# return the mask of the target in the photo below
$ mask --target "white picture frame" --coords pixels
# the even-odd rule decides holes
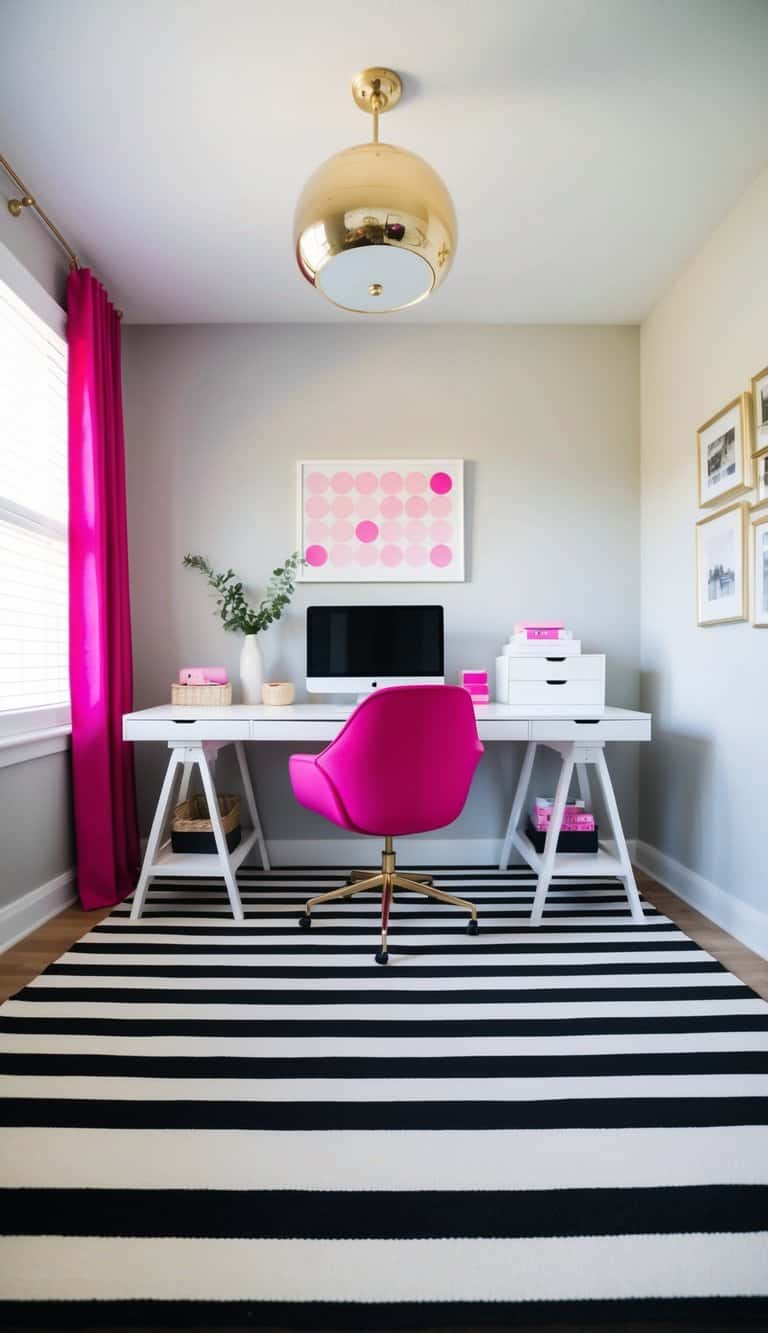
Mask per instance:
[[[747,505],[741,501],[699,521],[696,526],[696,552],[698,625],[702,627],[747,620],[748,616],[746,543],[747,539]]]
[[[464,525],[464,460],[433,458],[402,459],[301,459],[297,465],[297,547],[305,562],[297,578],[303,583],[463,582],[465,578]]]

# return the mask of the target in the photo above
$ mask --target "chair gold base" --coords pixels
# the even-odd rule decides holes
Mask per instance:
[[[370,871],[354,870],[350,872],[350,882],[336,889],[311,898],[306,902],[304,916],[299,919],[299,925],[307,929],[311,924],[311,912],[314,907],[327,902],[348,898],[365,891],[382,888],[382,925],[381,948],[376,955],[376,961],[385,965],[388,961],[387,938],[389,915],[393,892],[397,888],[423,894],[430,898],[465,910],[470,913],[469,931],[474,932],[478,931],[477,908],[473,903],[435,888],[433,884],[432,876],[420,874],[404,875],[397,872],[392,837],[386,837],[383,851],[381,872],[375,873]]]

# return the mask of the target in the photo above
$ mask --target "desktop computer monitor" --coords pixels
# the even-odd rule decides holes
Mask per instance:
[[[381,687],[405,684],[444,684],[444,626],[443,607],[438,605],[358,606],[314,606],[307,608],[307,690],[311,693],[366,693]]]

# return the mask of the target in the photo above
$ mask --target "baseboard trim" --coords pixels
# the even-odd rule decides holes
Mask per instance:
[[[768,959],[768,916],[735,897],[651,844],[638,840],[635,845],[634,860],[638,867],[760,956]]]
[[[319,839],[266,839],[270,862],[276,867],[299,865],[307,866],[354,867],[378,866],[381,858],[382,839],[362,836],[347,836]],[[405,866],[472,865],[498,866],[503,840],[494,838],[460,839],[434,839],[418,837],[403,837],[396,840],[396,852],[400,863]],[[256,852],[251,862],[254,866],[259,863]]]
[[[75,869],[70,869],[10,903],[0,909],[0,952],[4,952],[75,901]]]

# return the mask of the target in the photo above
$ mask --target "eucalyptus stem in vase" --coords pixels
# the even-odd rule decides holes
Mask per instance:
[[[293,552],[280,567],[273,570],[263,597],[256,607],[249,602],[244,591],[244,585],[231,568],[222,573],[216,573],[205,556],[188,554],[184,555],[183,566],[203,572],[216,601],[216,612],[220,617],[225,630],[243,633],[244,637],[240,658],[240,678],[242,703],[261,703],[264,678],[263,659],[258,635],[270,625],[281,618],[294,593],[297,570],[304,562],[298,552]]]

